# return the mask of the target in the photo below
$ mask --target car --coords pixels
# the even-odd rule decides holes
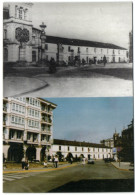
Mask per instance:
[[[94,159],[90,158],[92,159],[88,159],[88,164],[94,164],[95,163]]]

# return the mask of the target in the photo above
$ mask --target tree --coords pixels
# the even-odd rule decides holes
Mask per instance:
[[[59,161],[62,161],[63,156],[61,152],[59,150],[56,154],[58,155]]]
[[[67,155],[66,159],[68,160],[66,161],[70,161],[71,158],[73,158],[72,152],[71,154],[70,151]]]

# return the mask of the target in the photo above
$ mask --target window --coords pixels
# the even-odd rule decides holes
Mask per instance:
[[[83,146],[82,148],[82,152],[84,150]]]
[[[120,50],[118,50],[118,54],[120,54]]]
[[[95,148],[93,148],[93,151],[95,151]]]
[[[21,139],[22,134],[21,131],[17,131],[17,139]]]
[[[102,50],[101,48],[101,52],[102,54]]]
[[[75,147],[75,151],[77,151],[77,147]]]
[[[86,52],[88,52],[88,48],[86,48]]]
[[[15,103],[13,103],[12,106],[12,110],[15,110]]]
[[[48,50],[48,44],[45,44],[45,50]]]
[[[70,53],[71,48],[72,47],[68,46],[68,50]]]
[[[59,146],[59,151],[61,151],[61,146]]]
[[[31,138],[31,134],[29,132],[27,135],[27,139],[30,140]]]
[[[70,151],[70,147],[68,145],[68,151]]]
[[[80,51],[80,47],[78,47],[78,54]]]
[[[23,8],[20,8],[19,11],[19,19],[23,19]]]
[[[94,48],[94,52],[96,53],[96,48]]]
[[[24,19],[26,20],[27,19],[27,15],[28,9],[25,9],[24,12]]]
[[[10,130],[10,139],[13,139],[14,137],[15,131],[14,130]]]
[[[108,48],[107,50],[107,55],[108,53]]]
[[[88,148],[88,152],[90,152],[90,148]]]
[[[9,19],[9,9],[4,8],[3,13],[3,19]]]

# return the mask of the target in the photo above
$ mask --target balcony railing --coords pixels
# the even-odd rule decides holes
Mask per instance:
[[[52,110],[47,109],[45,108],[41,108],[41,112],[49,113],[52,114]]]
[[[51,130],[44,129],[43,128],[41,133],[45,133],[50,134],[52,133]]]
[[[53,120],[49,119],[42,118],[41,122],[46,123],[50,123],[51,124],[53,122],[51,121]]]
[[[41,144],[51,144],[51,141],[43,140],[41,140]]]

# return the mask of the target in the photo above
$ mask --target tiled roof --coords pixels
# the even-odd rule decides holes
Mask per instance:
[[[98,42],[85,40],[73,39],[58,37],[52,36],[48,36],[47,34],[47,37],[46,42],[49,43],[53,43],[57,44],[60,43],[66,45],[81,46],[91,47],[102,48],[118,49],[126,50],[125,48],[121,47],[118,46],[113,44],[107,43]]]
[[[127,50],[127,49],[113,44],[107,43],[98,42],[86,40],[74,39],[60,37],[52,36],[47,35],[46,38],[47,36],[46,42],[48,43],[52,43],[56,44],[60,43],[66,45],[81,46],[90,47],[103,48],[118,49]],[[38,29],[33,27],[34,30],[40,31],[42,31]]]
[[[76,146],[90,147],[103,148],[111,148],[103,145],[104,144],[99,144],[86,142],[74,141],[66,140],[54,139],[53,142],[54,145],[61,145]]]

